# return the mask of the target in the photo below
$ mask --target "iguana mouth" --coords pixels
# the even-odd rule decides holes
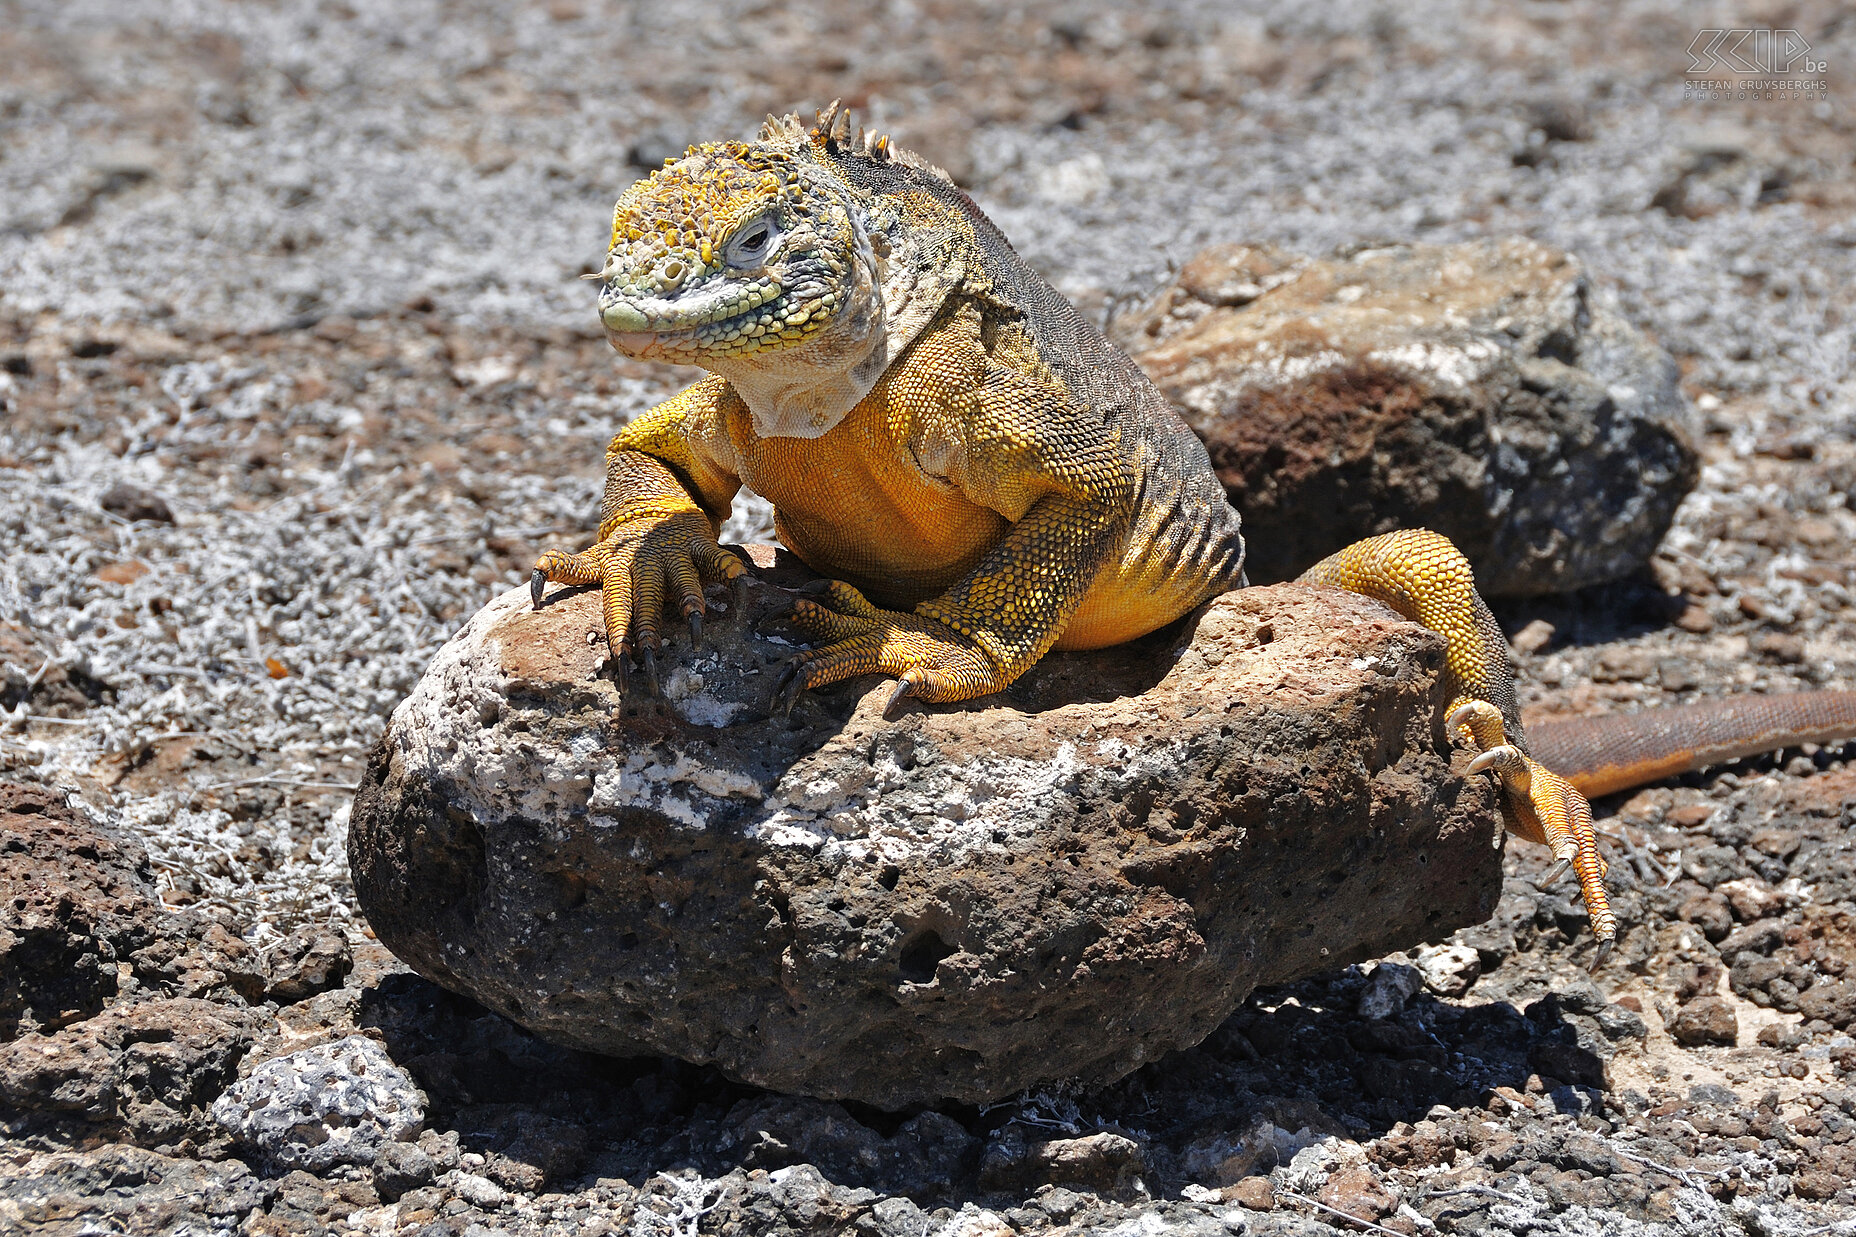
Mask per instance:
[[[605,286],[599,315],[611,341],[620,352],[639,358],[683,359],[700,365],[704,358],[739,356],[792,347],[822,331],[849,297],[850,288],[827,284],[810,271],[800,271],[796,288],[787,286],[790,281],[765,272],[750,282],[721,278],[671,296],[643,295],[616,279]]]
[[[785,289],[771,276],[763,276],[749,284],[718,280],[713,286],[697,288],[674,296],[638,296],[608,283],[602,300],[601,319],[610,331],[625,333],[646,332],[676,334],[713,329],[724,333],[737,322],[753,322],[762,307],[779,298]]]
[[[639,359],[670,353],[692,353],[702,351],[705,344],[724,342],[734,333],[734,319],[700,321],[653,318],[640,315],[602,311],[601,317],[610,342],[621,352]],[[745,322],[752,321],[753,310],[736,317]]]
[[[622,332],[608,331],[609,339],[619,351],[634,357],[642,357],[654,347],[659,338],[659,334],[654,332]]]

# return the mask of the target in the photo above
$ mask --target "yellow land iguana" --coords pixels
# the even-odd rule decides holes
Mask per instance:
[[[945,175],[879,137],[853,136],[836,104],[809,130],[795,117],[768,120],[757,141],[699,145],[636,184],[618,201],[599,305],[612,346],[630,356],[700,366],[711,376],[634,420],[611,441],[598,542],[580,555],[549,550],[532,573],[536,606],[547,582],[602,585],[607,632],[624,692],[634,652],[654,693],[660,620],[674,603],[700,640],[704,580],[738,579],[745,567],[715,540],[737,490],[745,484],[773,503],[780,540],[831,583],[795,604],[793,617],[817,644],[790,662],[776,693],[788,708],[801,691],[873,671],[898,678],[892,700],[958,701],[1002,690],[1051,649],[1089,649],[1133,640],[1243,582],[1240,526],[1199,442],[1139,369],[1017,256],[1001,233]],[[1310,570],[1302,580],[1366,593],[1446,636],[1453,703],[1449,721],[1481,749],[1470,769],[1500,775],[1508,829],[1550,847],[1578,876],[1603,959],[1616,933],[1580,775],[1643,768],[1649,781],[1705,757],[1682,729],[1629,727],[1579,758],[1580,722],[1561,724],[1562,777],[1525,755],[1506,644],[1459,553],[1440,535],[1415,529],[1360,541]],[[1742,725],[1729,704],[1713,706],[1735,755],[1856,729],[1856,693],[1816,693],[1799,715]]]

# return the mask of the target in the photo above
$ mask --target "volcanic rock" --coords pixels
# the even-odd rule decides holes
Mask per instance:
[[[1111,1193],[1137,1188],[1145,1166],[1141,1145],[1126,1136],[1106,1131],[1080,1137],[1050,1139],[1029,1137],[1025,1127],[1013,1122],[1000,1131],[988,1148],[980,1168],[980,1183],[991,1190],[1021,1189],[1047,1183]]]
[[[118,992],[118,965],[155,940],[160,930],[161,909],[154,895],[149,859],[140,845],[93,825],[68,806],[63,793],[30,784],[0,783],[0,1040],[12,1039],[22,1021],[52,1029],[96,1013]]]
[[[1463,944],[1426,946],[1414,954],[1414,963],[1426,987],[1435,994],[1449,998],[1459,998],[1473,986],[1481,974],[1480,956],[1475,949]]]
[[[213,1133],[208,1108],[231,1082],[253,1038],[245,1010],[196,999],[161,999],[121,1005],[51,1034],[26,1034],[0,1047],[0,1110],[62,1116],[152,1148],[169,1149],[188,1139],[203,1141]]]
[[[1733,1046],[1738,1038],[1738,1020],[1732,1005],[1723,997],[1711,994],[1698,998],[1683,1006],[1672,1022],[1669,1032],[1678,1043],[1688,1046],[1718,1045]]]
[[[1133,646],[1048,658],[1005,694],[956,706],[902,705],[893,721],[881,715],[889,684],[870,677],[802,697],[791,718],[766,712],[777,669],[793,649],[760,630],[806,573],[761,553],[742,618],[712,620],[712,643],[694,654],[681,641],[658,658],[664,698],[620,702],[608,667],[597,592],[556,591],[538,613],[515,591],[486,606],[443,650],[389,724],[355,800],[349,844],[356,893],[379,939],[419,972],[562,1044],[617,1055],[670,1054],[772,1089],[893,1108],[947,1098],[983,1103],[1057,1078],[1103,1083],[1209,1034],[1251,990],[1435,938],[1489,915],[1500,885],[1493,785],[1455,773],[1441,723],[1441,639],[1359,596],[1297,586],[1241,590]]]
[[[177,1159],[129,1145],[107,1144],[93,1149],[32,1152],[23,1147],[0,1162],[0,1233],[132,1233],[162,1231],[169,1233],[234,1232],[241,1217],[262,1209],[272,1190],[245,1164],[236,1160],[205,1160],[192,1153]]]
[[[887,1139],[852,1118],[841,1106],[815,1100],[766,1097],[738,1102],[722,1122],[731,1143],[745,1146],[742,1162],[750,1168],[775,1168],[810,1162],[834,1180],[879,1183],[887,1191],[926,1195],[936,1193],[967,1172],[978,1157],[979,1142],[951,1117],[932,1110],[911,1117]]]
[[[1424,986],[1421,974],[1416,968],[1396,963],[1383,962],[1374,968],[1360,996],[1357,1011],[1360,1017],[1371,1020],[1382,1020],[1397,1015]]]
[[[1648,561],[1698,475],[1697,430],[1672,358],[1628,324],[1571,256],[1524,239],[1365,248],[1322,261],[1239,244],[1211,248],[1194,257],[1146,312],[1119,332],[1120,339],[1203,439],[1245,525],[1251,580],[1286,580],[1356,538],[1400,528],[1427,527],[1449,536],[1468,557],[1484,594],[1515,597],[1565,591],[1626,576]]]
[[[303,928],[291,933],[274,950],[269,961],[266,997],[281,1004],[289,1004],[340,986],[352,966],[352,953],[349,943],[342,935],[325,928]]]
[[[123,482],[116,482],[99,497],[98,504],[102,509],[130,522],[143,521],[166,524],[175,523],[173,510],[163,497],[144,488]]]
[[[309,1048],[265,1061],[213,1102],[211,1117],[238,1141],[276,1167],[320,1172],[342,1163],[371,1166],[386,1143],[414,1139],[425,1120],[426,1096],[376,1041],[355,1034],[335,1043]]]

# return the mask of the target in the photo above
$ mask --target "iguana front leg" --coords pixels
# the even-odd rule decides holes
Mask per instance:
[[[533,605],[540,608],[547,582],[601,585],[606,630],[622,698],[628,690],[632,655],[639,655],[650,693],[658,693],[655,659],[660,646],[659,626],[668,604],[674,603],[687,621],[693,642],[701,641],[705,580],[739,581],[746,569],[737,557],[717,544],[716,529],[740,483],[710,448],[725,441],[720,432],[721,383],[709,379],[658,405],[621,431],[609,445],[601,523],[594,546],[578,554],[552,549],[541,555],[530,576]]]
[[[1466,732],[1481,752],[1469,767],[1471,772],[1496,771],[1504,788],[1504,824],[1514,834],[1550,846],[1559,862],[1549,880],[1569,865],[1575,870],[1598,944],[1593,969],[1601,965],[1615,941],[1617,926],[1603,883],[1606,867],[1597,850],[1589,804],[1572,784],[1526,755],[1515,703],[1513,673],[1504,636],[1475,588],[1469,563],[1445,537],[1427,530],[1404,530],[1358,541],[1312,567],[1299,580],[1304,583],[1331,585],[1372,597],[1446,637],[1446,681],[1452,700],[1447,726]]]

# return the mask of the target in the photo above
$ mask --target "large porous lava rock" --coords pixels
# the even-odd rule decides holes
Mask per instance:
[[[0,781],[0,1042],[13,1039],[22,1023],[51,1030],[97,1013],[118,991],[119,965],[158,938],[162,913],[154,894],[148,857],[140,845],[94,826],[67,804],[63,793],[43,786]]]
[[[1608,300],[1594,292],[1576,259],[1528,240],[1378,247],[1322,261],[1233,244],[1197,255],[1147,311],[1123,325],[1119,338],[1205,441],[1221,479],[1244,517],[1250,578],[1260,582],[1287,579],[1356,538],[1404,527],[1429,527],[1449,537],[1469,556],[1483,592],[1508,597],[1563,591],[1625,576],[1648,561],[1698,475],[1695,427],[1672,358],[1625,322]]]
[[[1500,886],[1499,829],[1489,780],[1455,774],[1441,724],[1440,639],[1358,596],[1297,586],[1242,590],[1146,641],[1093,654],[1050,656],[1008,694],[956,706],[905,705],[892,721],[880,715],[890,685],[870,677],[802,698],[791,719],[765,712],[778,668],[793,648],[760,634],[799,576],[763,554],[746,604],[750,619],[712,618],[712,643],[693,656],[682,642],[659,659],[666,697],[621,708],[607,662],[597,593],[555,593],[538,613],[517,590],[486,606],[443,650],[389,724],[354,803],[349,848],[357,896],[380,940],[421,973],[562,1044],[618,1055],[670,1054],[776,1090],[897,1107],[946,1098],[982,1103],[1058,1078],[1102,1083],[1209,1034],[1252,989],[1438,937],[1489,915]]]

